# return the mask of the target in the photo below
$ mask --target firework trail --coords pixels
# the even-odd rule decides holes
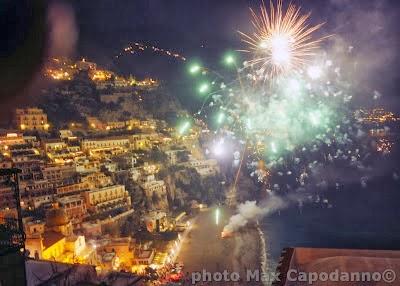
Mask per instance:
[[[190,74],[202,77],[198,92],[204,99],[200,110],[195,116],[204,120],[214,127],[216,140],[210,143],[209,149],[211,154],[220,159],[233,158],[232,165],[237,172],[234,177],[235,185],[241,168],[247,168],[250,175],[264,188],[275,194],[293,192],[304,192],[327,189],[331,187],[340,188],[343,171],[358,177],[363,187],[366,185],[368,175],[364,175],[371,156],[378,156],[376,150],[371,150],[371,140],[365,127],[354,116],[356,108],[352,105],[354,98],[352,79],[353,70],[344,71],[340,65],[341,59],[331,58],[328,52],[319,49],[319,44],[324,38],[316,38],[312,35],[323,25],[310,26],[308,22],[310,14],[300,15],[300,9],[291,4],[285,11],[280,0],[275,5],[271,4],[270,13],[262,4],[260,17],[253,11],[253,24],[256,29],[255,34],[246,37],[253,59],[242,64],[236,63],[236,57],[231,53],[224,61],[237,72],[237,79],[225,82],[220,76],[207,82],[208,73],[202,73],[205,68],[198,64],[189,67]],[[274,37],[285,35],[287,42],[276,50],[269,46],[263,47],[263,41],[274,42]],[[255,67],[255,61],[259,60],[260,68],[247,68],[250,62]],[[263,84],[266,78],[272,78],[275,82],[271,85]],[[351,60],[351,54],[342,56]],[[280,53],[288,52],[282,59]],[[280,62],[287,56],[290,60]],[[289,44],[289,50],[284,47]]]

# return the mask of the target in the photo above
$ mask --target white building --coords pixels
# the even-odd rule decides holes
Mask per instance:
[[[47,165],[42,167],[41,169],[43,176],[44,179],[49,181],[52,182],[66,179],[70,179],[72,177],[76,174],[76,168],[74,164],[71,164],[67,165]]]
[[[190,160],[190,161],[183,164],[184,166],[194,168],[200,175],[204,177],[217,174],[220,171],[219,168],[217,160],[213,159],[208,159],[206,160]]]
[[[88,209],[95,212],[110,209],[121,206],[131,206],[131,199],[129,193],[125,189],[125,185],[112,185],[114,186],[109,186],[88,191],[84,194],[86,205]]]
[[[109,138],[97,139],[99,138],[91,139],[85,139],[81,141],[82,150],[89,151],[93,149],[109,148],[116,147],[129,147],[129,139],[126,137],[107,137]]]
[[[172,165],[173,165],[177,164],[178,160],[178,153],[186,151],[182,149],[180,150],[167,150],[163,152],[167,155],[169,163]]]

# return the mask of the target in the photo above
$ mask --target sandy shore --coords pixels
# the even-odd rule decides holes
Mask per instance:
[[[217,207],[213,207],[201,212],[196,218],[193,224],[192,230],[183,243],[177,261],[182,261],[185,265],[185,271],[189,273],[206,271],[210,273],[228,271],[229,273],[236,272],[240,273],[240,277],[246,277],[247,270],[258,270],[261,274],[260,263],[260,235],[255,227],[246,228],[235,234],[233,238],[221,239],[220,234],[227,223],[234,210],[224,206],[219,208],[219,217],[217,221],[216,215]],[[216,282],[203,285],[247,285],[243,280],[238,283],[231,283]],[[248,285],[261,285],[253,281]],[[200,283],[195,285],[201,285]]]

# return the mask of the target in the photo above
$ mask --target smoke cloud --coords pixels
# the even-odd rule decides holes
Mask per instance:
[[[397,92],[398,84],[398,68],[399,60],[397,48],[399,43],[399,38],[397,30],[397,23],[399,8],[388,0],[373,0],[369,1],[355,0],[330,0],[329,11],[335,11],[335,13],[328,12],[329,17],[328,24],[330,26],[328,32],[334,35],[330,38],[331,43],[331,47],[329,52],[335,62],[338,62],[342,69],[351,80],[354,87],[354,92],[360,93],[359,99],[357,103],[367,107],[374,107],[378,98],[376,95],[376,90],[382,93],[384,99],[378,103],[393,109],[393,104],[399,109]]]
[[[247,201],[239,205],[237,209],[237,214],[233,215],[230,219],[228,224],[224,228],[224,232],[234,232],[247,225],[248,222],[255,221],[263,217],[267,216],[288,206],[288,202],[285,202],[282,198],[272,195],[266,201],[259,205],[257,205],[256,201]]]

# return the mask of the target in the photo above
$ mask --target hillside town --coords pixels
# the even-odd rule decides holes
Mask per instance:
[[[12,128],[4,129],[0,133],[1,169],[20,169],[16,184],[7,175],[1,176],[0,199],[0,216],[3,222],[11,222],[18,217],[17,205],[19,201],[26,240],[25,244],[26,252],[31,261],[89,265],[93,266],[98,275],[108,275],[115,272],[131,273],[135,277],[146,277],[151,281],[168,279],[166,269],[171,269],[176,261],[180,246],[191,227],[191,218],[209,203],[224,199],[223,178],[217,161],[206,156],[201,143],[206,141],[210,132],[201,122],[181,123],[179,128],[151,113],[124,114],[123,118],[111,120],[83,110],[83,104],[78,119],[71,115],[66,122],[52,117],[45,111],[52,108],[47,101],[42,108],[32,106],[15,109]],[[101,105],[131,100],[140,101],[144,93],[157,88],[157,82],[149,79],[144,81],[124,80],[108,71],[97,71],[94,63],[81,60],[74,64],[64,63],[56,68],[46,70],[45,74],[54,84],[48,93],[58,93],[73,97],[70,90],[78,87],[64,84],[83,74],[89,75],[86,84],[73,82],[82,90],[94,84]],[[57,106],[56,114],[64,112],[63,106]],[[14,197],[17,184],[19,192],[19,198]]]

